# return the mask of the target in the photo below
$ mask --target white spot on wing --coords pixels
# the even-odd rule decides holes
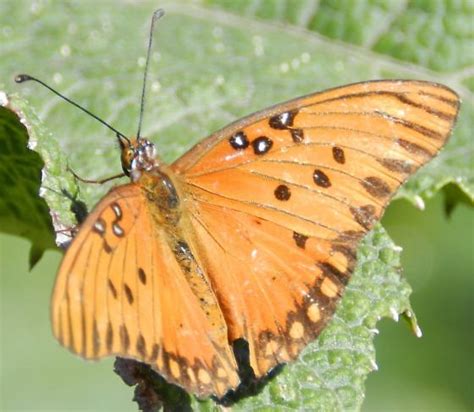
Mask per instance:
[[[124,231],[123,230],[119,225],[115,223],[115,224],[112,225],[113,233],[117,236],[122,236],[124,235]]]
[[[96,223],[95,221],[94,227],[98,232],[103,233],[104,233],[105,229],[104,225],[99,221],[97,221]]]
[[[262,140],[258,142],[257,147],[257,151],[260,153],[264,152],[266,149],[268,145],[266,141],[264,140]]]
[[[119,218],[122,216],[122,212],[120,206],[118,204],[114,204],[113,203],[112,208],[116,216]]]

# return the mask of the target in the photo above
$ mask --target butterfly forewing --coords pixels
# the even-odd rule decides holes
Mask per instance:
[[[455,93],[441,85],[416,81],[379,81],[350,85],[294,100],[248,117],[225,128],[201,143],[172,165],[185,182],[184,191],[196,231],[201,240],[200,249],[206,260],[206,268],[222,305],[232,339],[243,338],[249,342],[251,364],[257,376],[261,376],[278,363],[294,358],[305,344],[316,337],[331,316],[355,265],[355,251],[358,242],[381,216],[388,202],[402,183],[440,150],[450,133],[457,115],[459,100]]]
[[[164,230],[155,224],[140,185],[130,184],[113,189],[98,205],[88,218],[67,253],[60,268],[52,301],[52,317],[54,334],[61,343],[75,353],[90,359],[111,355],[133,358],[148,363],[170,381],[201,395],[216,394],[222,397],[227,390],[238,384],[235,361],[229,347],[216,339],[216,329],[225,325],[211,325],[201,308],[196,295],[192,291],[170,247]]]

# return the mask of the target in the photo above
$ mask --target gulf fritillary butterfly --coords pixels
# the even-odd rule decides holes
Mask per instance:
[[[160,160],[151,141],[139,136],[133,140],[119,134],[122,167],[132,182],[112,188],[85,220],[61,263],[52,300],[53,333],[62,345],[86,359],[96,359],[112,355],[135,359],[149,364],[166,379],[200,396],[214,395],[221,397],[239,384],[238,367],[231,344],[241,338],[248,342],[250,366],[258,379],[277,365],[295,359],[302,349],[318,335],[331,318],[353,270],[358,242],[373,226],[400,185],[420,167],[434,157],[448,139],[458,113],[459,99],[455,92],[440,84],[408,80],[384,80],[353,84],[298,98],[243,118],[208,137],[169,166]]]

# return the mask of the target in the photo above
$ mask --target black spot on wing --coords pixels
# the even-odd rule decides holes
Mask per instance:
[[[294,121],[295,117],[298,113],[297,109],[281,113],[277,115],[273,116],[269,119],[269,126],[274,129],[281,130],[286,130],[290,131],[291,137],[295,143],[301,143],[304,139],[304,133],[303,129],[299,128],[293,128]]]
[[[246,135],[243,131],[239,131],[229,138],[229,142],[232,148],[236,149],[237,150],[241,150],[246,149],[249,145],[249,141]]]
[[[274,192],[275,198],[281,201],[285,201],[289,200],[291,196],[291,192],[287,185],[279,185],[275,190]]]
[[[109,278],[108,280],[108,286],[110,291],[115,299],[117,299],[117,291],[113,283]]]
[[[327,188],[331,186],[331,183],[329,178],[323,171],[319,169],[315,169],[313,173],[313,180],[315,183],[317,185],[324,188]]]
[[[350,211],[357,222],[363,227],[368,231],[372,226],[376,220],[376,215],[375,217],[376,210],[374,206],[369,204],[364,206],[358,207],[350,207]]]
[[[98,355],[100,348],[100,337],[96,319],[94,319],[93,322],[93,333],[92,337],[93,351],[93,355],[96,356]]]
[[[145,271],[141,268],[139,268],[138,271],[138,275],[140,282],[144,285],[146,285],[147,281],[147,277]]]
[[[267,137],[265,136],[261,136],[256,138],[256,139],[252,141],[252,146],[254,150],[254,153],[258,155],[262,155],[266,153],[270,150],[273,145],[273,141]]]
[[[293,126],[294,119],[298,112],[298,110],[292,110],[288,112],[281,113],[277,115],[270,117],[269,122],[269,126],[272,128],[282,130],[288,129],[289,127]]]
[[[124,292],[128,302],[130,305],[133,304],[134,300],[133,294],[129,286],[125,283],[124,286]]]
[[[136,345],[136,349],[138,353],[142,356],[143,359],[146,359],[147,354],[146,349],[146,343],[144,337],[140,334],[137,339]]]
[[[124,351],[124,352],[128,352],[128,351],[130,344],[130,340],[128,331],[125,325],[122,325],[120,328],[120,336],[122,347]]]
[[[112,248],[108,242],[104,239],[103,242],[103,248],[106,253],[109,254],[112,252]]]
[[[333,157],[336,162],[340,164],[344,164],[345,162],[345,154],[343,149],[337,146],[332,147],[332,151]]]
[[[299,233],[295,232],[293,232],[293,238],[297,246],[305,250],[306,242],[308,239],[308,237]]]
[[[385,158],[376,160],[385,168],[393,172],[399,173],[410,174],[414,172],[416,168],[413,163],[405,160],[399,159]]]
[[[113,328],[111,323],[109,322],[107,326],[106,337],[106,345],[108,352],[111,352],[113,347]]]
[[[432,153],[427,149],[417,144],[411,142],[407,140],[401,138],[397,140],[397,142],[400,146],[410,153],[423,158],[430,158],[432,157]]]
[[[335,267],[335,266],[328,262],[321,262],[323,263],[318,263],[318,265],[321,269],[323,272],[324,276],[329,277],[332,279],[336,278],[338,281],[344,285],[346,285],[350,277],[350,273],[346,273],[342,272]]]
[[[304,139],[304,133],[303,129],[296,128],[298,129],[291,129],[290,131],[292,138],[295,143],[299,143],[303,141]]]
[[[150,362],[153,363],[158,359],[159,351],[159,347],[157,343],[153,344],[151,353],[149,359]]]
[[[369,194],[376,198],[381,199],[385,198],[391,194],[391,190],[389,185],[385,181],[378,177],[374,176],[369,176],[359,182]]]

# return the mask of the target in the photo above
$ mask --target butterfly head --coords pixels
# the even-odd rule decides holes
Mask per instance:
[[[121,135],[117,135],[121,150],[121,158],[122,168],[125,174],[131,177],[132,181],[137,181],[144,171],[149,171],[160,166],[161,162],[157,154],[155,145],[148,140],[142,137],[138,138],[129,139]]]

